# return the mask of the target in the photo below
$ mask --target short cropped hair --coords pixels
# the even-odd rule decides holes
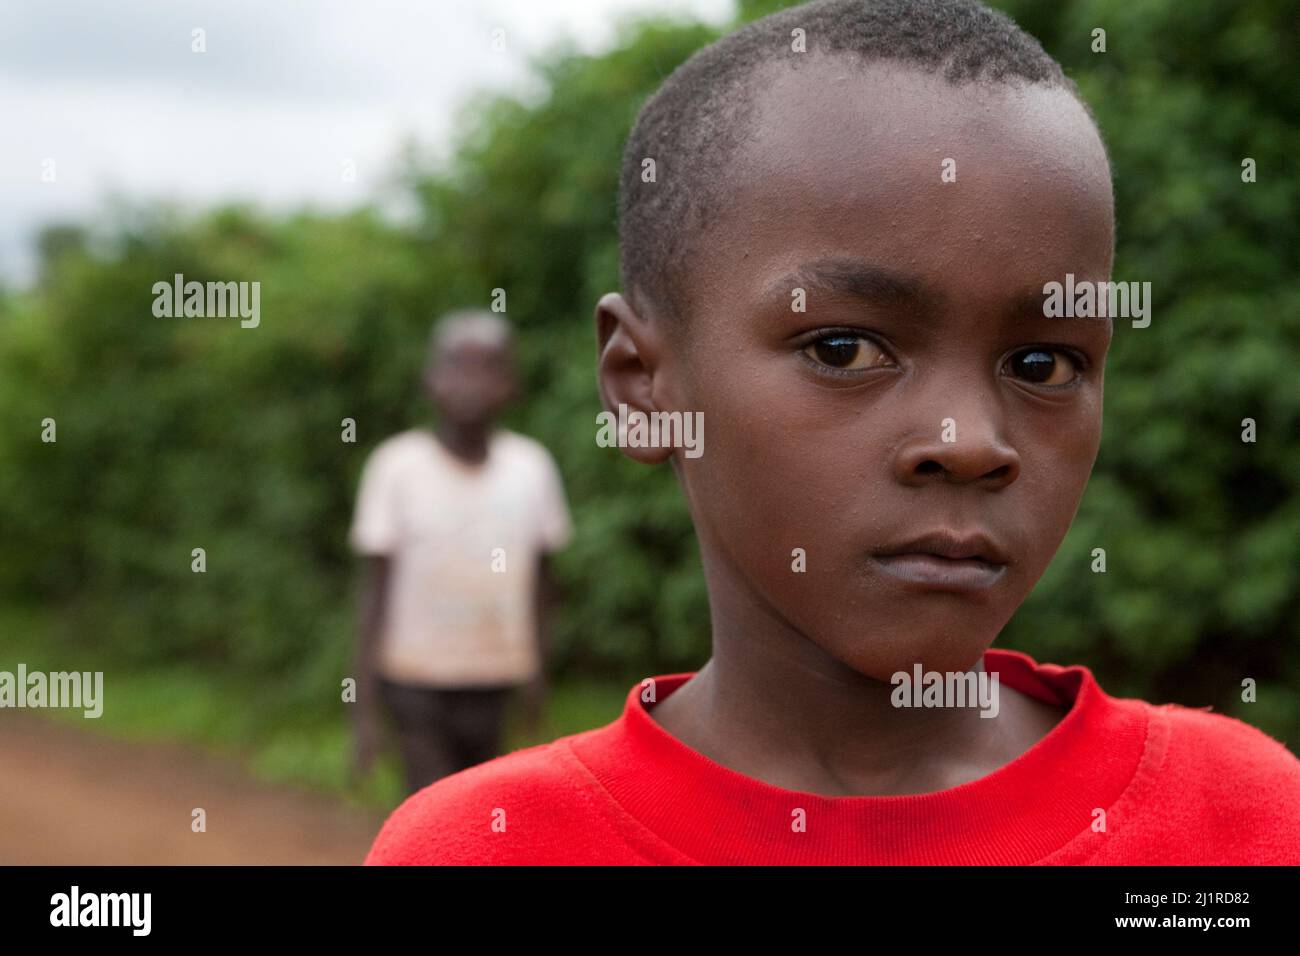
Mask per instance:
[[[468,309],[455,311],[442,316],[433,327],[430,337],[428,359],[433,362],[460,345],[473,344],[496,348],[509,348],[513,340],[513,332],[508,322],[499,315],[487,310]]]
[[[1066,89],[1083,103],[1074,84],[1039,44],[1008,17],[973,0],[818,0],[758,19],[700,50],[676,69],[642,107],[623,151],[619,190],[620,281],[634,306],[681,320],[689,305],[684,300],[682,276],[698,251],[698,240],[725,197],[727,165],[750,133],[759,69],[791,53],[792,30],[803,29],[808,52],[849,56],[861,63],[890,60],[941,73],[952,84],[1019,81]],[[655,160],[655,182],[642,182],[642,165],[646,158]]]

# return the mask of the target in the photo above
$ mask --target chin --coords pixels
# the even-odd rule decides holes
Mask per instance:
[[[895,628],[885,632],[873,633],[867,639],[862,635],[846,636],[835,646],[821,644],[824,650],[856,672],[887,684],[898,671],[910,672],[919,663],[924,671],[956,672],[972,670],[995,639],[1000,628],[987,628],[958,622],[950,629],[935,630],[911,628],[906,630]]]

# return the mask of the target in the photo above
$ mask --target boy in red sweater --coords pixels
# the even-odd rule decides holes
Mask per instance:
[[[620,221],[624,294],[607,294],[596,307],[601,400],[609,412],[702,414],[709,442],[697,451],[623,438],[624,454],[647,463],[672,461],[697,528],[711,604],[713,656],[696,674],[660,675],[630,689],[623,714],[612,724],[509,755],[442,780],[404,802],[380,832],[367,863],[506,864],[1300,864],[1300,761],[1267,735],[1224,715],[1107,696],[1085,666],[1055,666],[989,647],[1048,565],[1072,521],[1099,448],[1105,358],[1116,317],[1046,304],[1052,282],[1084,287],[1110,280],[1115,235],[1109,161],[1095,124],[1057,64],[1007,18],[968,0],[829,0],[784,11],[751,24],[698,53],[670,76],[641,112],[623,155]]]

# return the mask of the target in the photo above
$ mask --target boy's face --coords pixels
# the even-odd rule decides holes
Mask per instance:
[[[464,428],[486,428],[499,416],[513,396],[515,383],[509,348],[466,342],[447,347],[433,357],[425,371],[426,393],[445,421]]]
[[[782,69],[765,82],[753,128],[729,179],[737,184],[704,241],[685,288],[694,306],[678,342],[664,351],[653,385],[657,407],[703,411],[708,438],[704,456],[676,460],[703,546],[713,599],[805,635],[833,658],[881,681],[916,662],[935,670],[965,669],[976,663],[1049,564],[1072,520],[1098,451],[1102,421],[1103,365],[1112,332],[1108,320],[1043,317],[1044,283],[1109,279],[1113,242],[1111,186],[1103,148],[1083,109],[1067,92],[1042,88],[951,84],[904,66],[825,58]],[[974,549],[988,561],[936,556],[934,543],[914,540],[929,533],[984,537]],[[794,311],[796,287],[806,291],[806,311]],[[795,571],[794,548],[806,553],[806,572]]]

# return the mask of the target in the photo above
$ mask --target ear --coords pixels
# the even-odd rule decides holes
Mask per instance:
[[[620,293],[607,293],[598,302],[595,312],[598,350],[598,385],[603,408],[618,419],[620,405],[625,405],[628,412],[639,411],[648,416],[659,410],[654,399],[656,374],[662,376],[665,341],[661,323],[652,323],[638,313]],[[632,447],[620,442],[622,452],[634,460],[649,464],[658,464],[672,457],[673,449],[669,447]]]

